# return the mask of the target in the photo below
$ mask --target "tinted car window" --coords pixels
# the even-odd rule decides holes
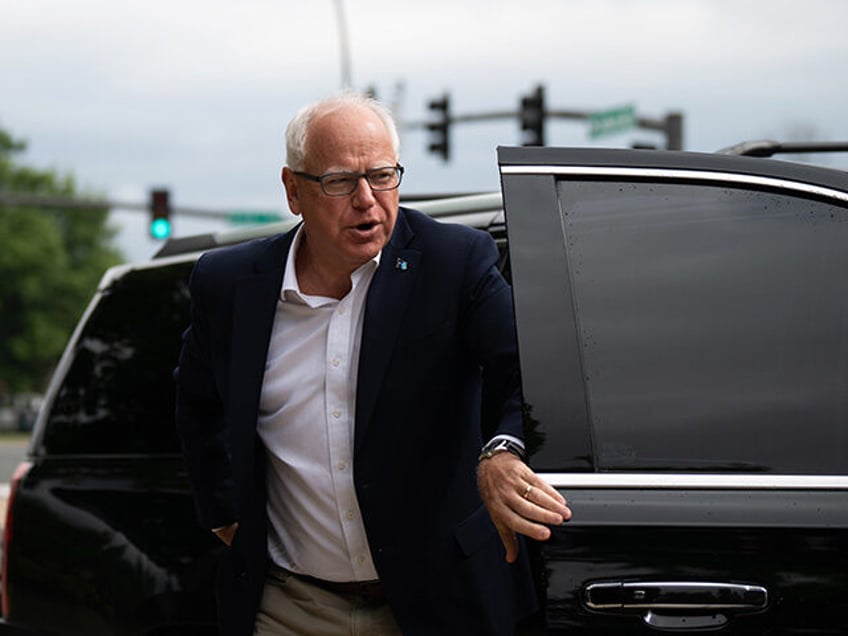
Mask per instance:
[[[769,192],[691,185],[570,181],[558,187],[570,260],[588,400],[599,469],[608,470],[740,471],[839,474],[848,469],[848,346],[848,298],[844,282],[848,264],[848,211],[819,201]]]
[[[76,344],[70,369],[49,411],[44,440],[46,451],[53,454],[84,453],[131,453],[178,452],[178,445],[174,425],[174,407],[175,393],[172,371],[176,364],[181,334],[190,321],[187,281],[193,263],[182,263],[173,265],[133,271],[117,280],[102,296]]]

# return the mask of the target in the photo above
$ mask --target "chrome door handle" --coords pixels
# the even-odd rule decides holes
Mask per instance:
[[[595,582],[584,587],[583,594],[584,604],[588,609],[599,612],[626,613],[640,613],[644,610],[643,620],[652,627],[666,630],[715,628],[728,622],[724,613],[746,613],[764,610],[769,602],[767,589],[758,585],[704,582],[671,581],[649,582],[618,582]]]
[[[602,582],[591,584],[585,587],[585,605],[591,609],[602,611],[613,609],[687,609],[711,611],[720,609],[754,611],[766,608],[769,595],[764,587],[752,585],[704,582]]]

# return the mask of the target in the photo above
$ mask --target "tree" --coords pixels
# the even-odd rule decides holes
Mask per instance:
[[[110,244],[115,232],[107,226],[108,207],[39,208],[26,205],[5,205],[0,202],[0,399],[5,394],[42,391],[76,322],[84,309],[105,269],[122,261],[119,251]],[[74,199],[79,197],[72,177],[59,175],[54,170],[40,170],[15,163],[15,156],[25,150],[26,146],[0,127],[0,194],[36,195]]]

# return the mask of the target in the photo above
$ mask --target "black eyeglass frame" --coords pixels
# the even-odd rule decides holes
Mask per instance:
[[[355,191],[361,178],[365,179],[372,191],[390,191],[400,187],[405,169],[401,164],[397,163],[396,165],[380,167],[371,169],[364,172],[333,172],[324,174],[319,176],[300,171],[292,171],[295,175],[318,183],[321,187],[322,192],[327,196],[337,197],[348,196]],[[391,187],[386,188],[382,187],[375,187],[371,181],[371,175],[387,170],[391,169],[395,171],[397,176],[397,183]],[[343,193],[331,193],[326,191],[324,181],[333,177],[342,177],[351,179],[351,189]]]

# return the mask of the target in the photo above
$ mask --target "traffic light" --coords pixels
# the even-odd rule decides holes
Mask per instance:
[[[524,146],[544,146],[545,107],[544,86],[538,85],[534,92],[529,95],[522,97],[521,101],[520,118]]]
[[[451,121],[450,112],[450,102],[449,97],[446,93],[442,98],[430,101],[428,106],[430,110],[434,112],[436,119],[426,125],[431,134],[432,140],[428,147],[429,151],[441,155],[444,161],[448,161],[450,156],[450,142],[449,135]]]
[[[157,240],[164,240],[170,237],[172,228],[170,218],[169,191],[164,189],[151,190],[149,207],[150,213],[150,219],[149,232],[151,237]]]

